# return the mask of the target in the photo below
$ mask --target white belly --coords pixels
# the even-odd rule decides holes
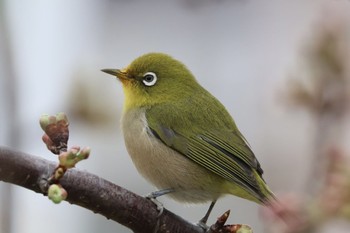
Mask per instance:
[[[122,126],[125,142],[128,152],[140,174],[142,175],[159,189],[166,189],[170,188],[176,191],[168,195],[175,199],[186,202],[203,202],[215,200],[220,196],[220,186],[224,183],[222,178],[205,169],[199,165],[191,161],[183,155],[168,147],[156,138],[151,135],[148,129],[147,121],[145,115],[145,110],[130,110],[122,116]]]

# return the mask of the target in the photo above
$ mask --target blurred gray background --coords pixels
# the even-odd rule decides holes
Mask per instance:
[[[217,97],[234,117],[240,129],[250,143],[265,172],[265,178],[270,186],[277,194],[291,191],[303,192],[310,162],[309,155],[312,151],[314,125],[309,115],[302,111],[288,109],[282,99],[291,73],[296,72],[304,40],[308,39],[319,18],[336,16],[350,10],[348,1],[336,0],[323,1],[287,0],[180,0],[176,1],[106,0],[70,0],[35,1],[1,0],[0,5],[0,145],[5,145],[55,161],[55,157],[47,151],[41,140],[42,132],[37,121],[42,113],[55,114],[62,111],[67,113],[70,121],[70,145],[91,146],[92,153],[89,159],[78,164],[78,168],[98,175],[141,195],[155,190],[136,171],[125,149],[119,125],[123,99],[121,84],[112,77],[101,72],[101,68],[121,68],[143,53],[155,51],[168,53],[186,64],[201,84]],[[69,226],[69,232],[131,232],[122,226],[82,208],[66,203],[55,205],[45,197],[24,189],[0,182],[0,233],[31,233],[46,232],[49,227],[51,233],[62,232],[62,227],[51,227],[62,225]],[[259,208],[256,204],[231,196],[219,200],[209,220],[210,224],[227,209],[231,209],[230,223],[245,223],[251,225],[255,232],[262,232],[265,226],[259,215]],[[199,221],[209,205],[185,206],[163,197],[159,198],[168,209],[193,222]]]

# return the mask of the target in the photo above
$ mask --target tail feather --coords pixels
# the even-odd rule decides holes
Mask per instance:
[[[271,202],[277,201],[277,198],[267,185],[265,181],[262,177],[258,172],[255,172],[256,180],[259,185],[260,189],[259,187],[258,193],[256,193],[259,198],[259,199],[263,205],[270,205]]]

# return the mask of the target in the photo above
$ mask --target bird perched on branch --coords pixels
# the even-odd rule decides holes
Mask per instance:
[[[121,81],[125,97],[122,121],[122,128],[127,149],[138,171],[160,190],[151,194],[152,198],[167,194],[177,201],[191,203],[201,203],[211,201],[210,209],[199,223],[205,224],[217,199],[226,194],[231,194],[261,204],[267,204],[275,198],[262,177],[263,171],[259,163],[244,137],[238,129],[233,119],[221,103],[198,83],[193,75],[185,65],[168,55],[160,53],[150,53],[139,57],[124,69],[105,69],[101,71],[115,76]]]

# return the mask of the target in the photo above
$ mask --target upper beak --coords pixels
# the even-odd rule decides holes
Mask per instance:
[[[118,69],[103,69],[100,71],[102,71],[108,74],[115,76],[120,79],[129,79],[126,72],[123,71]]]

